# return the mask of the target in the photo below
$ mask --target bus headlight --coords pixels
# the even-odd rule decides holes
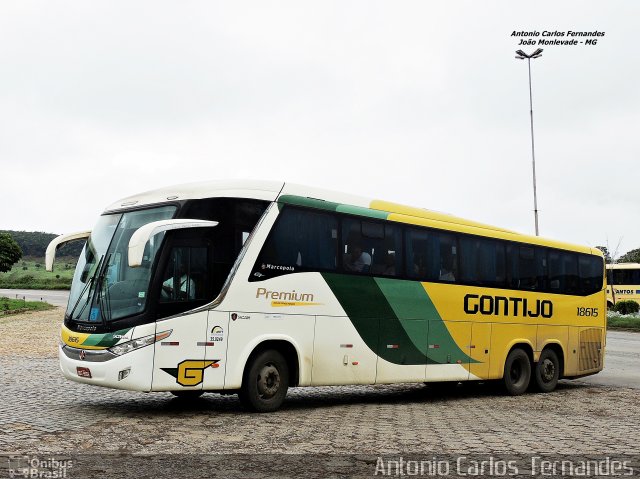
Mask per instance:
[[[170,330],[139,338],[123,343],[114,346],[108,349],[112,353],[119,356],[141,348],[162,340],[166,338],[171,334],[172,330]]]

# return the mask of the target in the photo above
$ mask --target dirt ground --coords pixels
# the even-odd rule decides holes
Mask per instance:
[[[0,316],[0,356],[18,356],[41,357],[56,357],[60,334],[60,330],[64,313],[64,308],[57,307],[50,310]]]

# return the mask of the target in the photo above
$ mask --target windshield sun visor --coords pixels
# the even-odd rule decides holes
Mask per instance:
[[[90,236],[91,232],[90,230],[88,231],[78,232],[74,233],[61,235],[55,238],[51,241],[47,247],[45,257],[45,265],[46,271],[51,272],[53,271],[53,266],[55,259],[55,255],[58,248],[63,244],[72,241],[87,238]]]
[[[145,225],[138,229],[131,237],[128,247],[128,263],[129,267],[134,268],[141,266],[146,245],[150,238],[155,235],[166,231],[179,229],[196,228],[214,227],[218,225],[218,221],[212,221],[189,219],[171,219],[152,222]]]

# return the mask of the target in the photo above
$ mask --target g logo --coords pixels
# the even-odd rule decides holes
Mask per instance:
[[[160,368],[164,371],[176,378],[177,383],[183,386],[196,386],[203,382],[204,370],[208,367],[217,368],[219,367],[218,360],[185,360],[179,363],[177,368]]]

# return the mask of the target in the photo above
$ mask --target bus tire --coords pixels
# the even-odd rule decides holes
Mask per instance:
[[[560,364],[557,354],[553,350],[548,348],[542,351],[539,360],[535,365],[534,378],[535,389],[541,392],[551,392],[556,388],[560,374]]]
[[[200,397],[204,392],[203,390],[180,390],[176,391],[171,391],[171,394],[180,399],[196,399]]]
[[[525,351],[519,348],[511,350],[505,362],[503,380],[503,384],[508,394],[513,395],[519,395],[524,393],[527,389],[529,385],[531,377],[531,365],[529,357]]]
[[[287,393],[289,382],[289,368],[284,356],[278,351],[270,349],[258,353],[246,367],[242,385],[238,393],[239,398],[244,407],[254,412],[271,412],[277,410],[282,404]]]

